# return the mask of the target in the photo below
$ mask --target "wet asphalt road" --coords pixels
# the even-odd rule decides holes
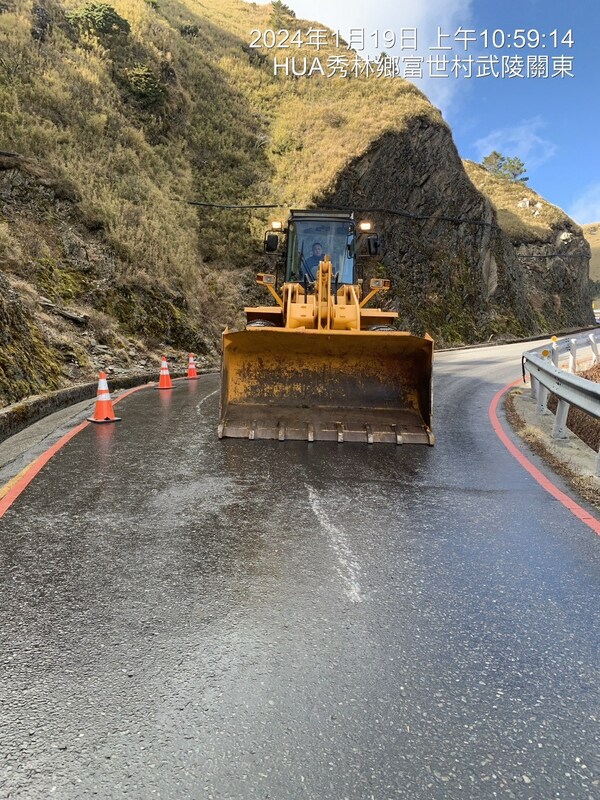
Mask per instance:
[[[218,376],[210,375],[167,392],[143,390],[119,404],[119,426],[88,426],[53,459],[0,521],[0,798],[291,798],[371,800],[438,798],[599,798],[598,603],[600,540],[530,478],[497,440],[486,413],[495,390],[518,376],[520,346],[504,349],[440,354],[436,363],[435,412],[436,447],[225,441],[216,438]]]

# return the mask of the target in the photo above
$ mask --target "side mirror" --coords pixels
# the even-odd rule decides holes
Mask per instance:
[[[374,256],[379,255],[380,249],[379,237],[375,234],[376,235],[369,235],[367,238],[367,247],[369,256]]]
[[[279,238],[277,234],[273,233],[267,233],[265,237],[264,246],[264,250],[268,253],[273,253],[277,251],[279,244]]]

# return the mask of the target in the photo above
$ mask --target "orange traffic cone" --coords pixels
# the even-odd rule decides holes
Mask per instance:
[[[89,422],[100,423],[115,422],[121,419],[115,416],[111,399],[107,383],[107,377],[105,372],[101,371],[99,377],[96,402],[93,417],[87,418]]]
[[[159,380],[158,389],[172,389],[172,382],[170,377],[169,372],[166,356],[162,356],[160,375]]]
[[[196,367],[196,363],[195,358],[193,353],[189,353],[189,359],[187,375],[187,379],[196,379],[199,377],[197,373]]]

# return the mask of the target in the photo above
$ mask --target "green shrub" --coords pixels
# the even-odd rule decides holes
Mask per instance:
[[[127,78],[130,91],[141,104],[145,107],[149,107],[157,105],[163,102],[166,96],[166,92],[159,79],[146,64],[140,64],[127,71]]]
[[[106,3],[89,2],[80,9],[69,14],[67,19],[83,33],[100,39],[104,38],[121,37],[127,36],[130,31],[130,26],[127,20],[120,16],[114,8]]]
[[[199,34],[200,30],[198,25],[194,24],[187,24],[179,27],[180,34],[185,38],[196,38]]]

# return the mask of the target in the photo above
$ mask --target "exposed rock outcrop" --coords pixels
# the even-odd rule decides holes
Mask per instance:
[[[321,200],[326,204],[377,209],[373,214],[385,240],[384,262],[392,278],[394,303],[406,328],[432,332],[442,344],[485,341],[493,337],[514,336],[593,323],[591,305],[587,291],[587,247],[576,225],[563,215],[562,225],[549,231],[547,240],[527,242],[509,236],[501,225],[492,201],[473,185],[456,150],[449,128],[425,118],[414,118],[402,131],[383,134],[366,152],[353,160],[339,175],[333,191]],[[409,213],[405,216],[390,212],[401,210]]]
[[[600,293],[600,223],[592,223],[583,225],[582,226],[583,233],[591,249],[590,272],[590,276],[591,280],[595,281],[594,292],[595,299],[597,299]]]
[[[491,198],[497,211],[498,222],[503,232],[514,247],[518,264],[522,270],[527,299],[537,327],[542,332],[595,324],[591,303],[592,290],[589,282],[590,248],[581,228],[560,209],[552,205],[523,183],[510,181],[492,175],[479,165],[464,161],[468,175],[476,187]]]
[[[562,231],[554,230],[548,241],[517,244],[516,250],[524,275],[528,299],[540,330],[549,331],[594,324],[590,289],[588,277],[590,253],[589,245],[582,236],[577,226],[569,220]]]

